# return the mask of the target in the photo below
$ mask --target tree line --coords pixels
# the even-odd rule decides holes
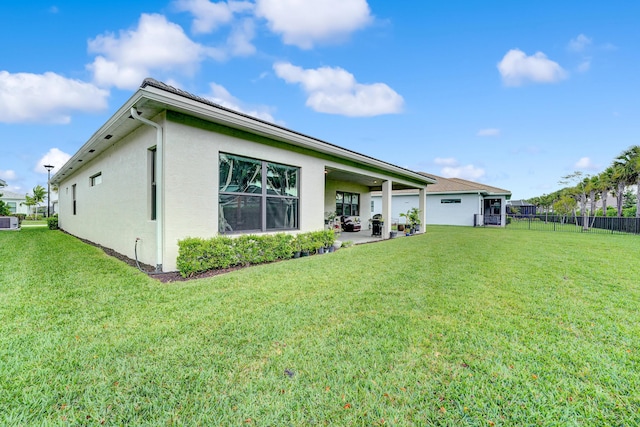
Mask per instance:
[[[640,146],[634,145],[620,153],[604,171],[594,175],[585,174],[578,171],[561,178],[558,184],[566,186],[561,189],[550,194],[545,194],[528,199],[527,201],[546,213],[552,212],[561,215],[576,214],[579,209],[584,219],[588,216],[608,216],[607,196],[610,194],[616,198],[615,216],[623,218],[625,212],[630,211],[631,200],[636,205],[632,216],[640,219]],[[636,195],[631,194],[627,187],[635,185]],[[597,200],[602,200],[602,209],[596,209]]]

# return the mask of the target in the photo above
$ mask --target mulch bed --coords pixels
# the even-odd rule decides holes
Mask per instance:
[[[136,263],[136,261],[111,249],[85,239],[73,236],[85,243],[101,249],[108,255],[113,257],[137,269],[139,269],[145,273],[150,277],[163,283],[180,282],[203,278],[212,277],[227,273],[244,268],[240,266],[224,269],[206,271],[186,278],[182,277],[179,272],[169,272],[155,273],[155,267],[142,263]],[[71,235],[62,229],[62,232]]]

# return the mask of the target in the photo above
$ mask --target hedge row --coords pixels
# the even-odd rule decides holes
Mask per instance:
[[[189,277],[204,271],[254,264],[259,264],[292,258],[295,251],[315,251],[322,247],[327,247],[333,245],[335,238],[333,230],[325,230],[314,232],[302,233],[295,236],[282,233],[270,235],[244,235],[232,238],[223,236],[208,239],[196,238],[187,238],[179,241],[179,254],[177,260],[177,267],[182,277]]]

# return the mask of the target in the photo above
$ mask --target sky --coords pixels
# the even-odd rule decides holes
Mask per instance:
[[[463,178],[512,191],[512,199],[525,199],[559,190],[561,178],[577,170],[589,175],[601,172],[626,148],[640,143],[640,3],[636,0],[599,1],[581,0],[492,1],[370,0],[231,0],[35,1],[0,3],[0,174],[10,191],[22,194],[48,182],[44,164],[54,165],[54,174],[137,89],[147,76],[228,107],[343,147],[410,169],[442,176]]]

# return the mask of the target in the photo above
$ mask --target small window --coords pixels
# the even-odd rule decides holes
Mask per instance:
[[[150,220],[155,221],[157,218],[157,185],[156,181],[157,167],[157,147],[153,147],[148,150],[148,170],[149,174],[148,177],[149,193],[150,197],[149,201],[150,205]]]
[[[461,199],[441,199],[441,203],[444,204],[461,203]]]
[[[102,183],[102,177],[101,172],[99,173],[94,175],[90,177],[90,186],[93,186],[91,187],[98,185]]]
[[[72,187],[72,211],[73,215],[76,215],[77,212],[76,207],[77,209],[76,198],[76,184],[73,184]]]
[[[16,212],[17,207],[17,203],[15,202],[7,202],[7,205],[11,214],[15,214]]]

